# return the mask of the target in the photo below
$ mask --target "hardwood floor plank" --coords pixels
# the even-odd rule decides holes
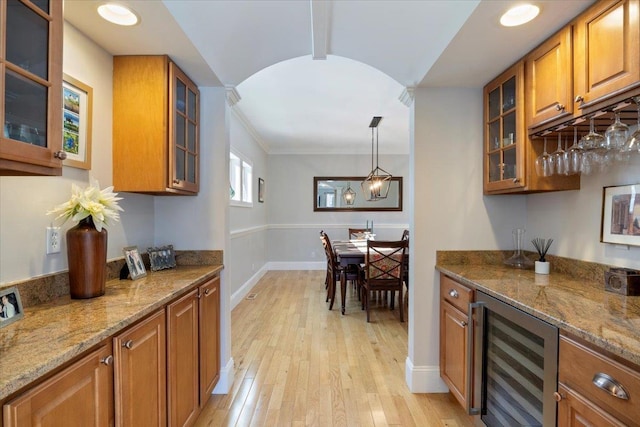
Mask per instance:
[[[340,426],[369,427],[382,425],[472,427],[473,423],[451,394],[413,394],[409,392],[404,379],[408,322],[399,322],[397,305],[393,311],[382,301],[373,301],[370,324],[366,322],[366,316],[352,287],[348,287],[346,315],[340,314],[339,301],[331,312],[327,309],[324,271],[269,271],[250,292],[257,294],[254,300],[242,300],[231,313],[232,353],[235,363],[235,380],[228,395],[212,395],[195,423],[196,427],[233,426]]]

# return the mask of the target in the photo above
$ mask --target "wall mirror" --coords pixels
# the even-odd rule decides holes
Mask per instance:
[[[362,192],[361,183],[366,177],[314,177],[314,211],[402,211],[402,177],[392,177],[387,198],[375,201],[367,201]],[[350,188],[355,194],[353,204],[347,204],[343,196]]]

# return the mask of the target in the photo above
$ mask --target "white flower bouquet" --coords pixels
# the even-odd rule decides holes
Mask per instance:
[[[63,223],[70,219],[76,221],[80,221],[90,216],[97,231],[101,231],[104,226],[109,222],[114,221],[119,221],[119,212],[124,210],[118,205],[118,201],[122,199],[113,192],[113,186],[100,190],[99,185],[97,180],[92,180],[91,184],[83,190],[75,184],[72,184],[72,195],[70,200],[57,206],[53,209],[47,212],[47,215],[52,214],[57,214],[56,220],[61,218]]]

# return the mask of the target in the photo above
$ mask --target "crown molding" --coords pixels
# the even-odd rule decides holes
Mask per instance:
[[[230,107],[234,107],[241,99],[241,97],[235,86],[227,85],[225,87],[226,95],[226,99],[227,103]]]
[[[415,95],[414,94],[414,87],[405,87],[400,95],[398,99],[399,99],[401,103],[408,107],[410,107],[414,100]]]
[[[259,134],[242,111],[238,105],[234,105],[230,109],[234,115],[245,129],[262,149],[268,154],[270,153],[270,148],[268,144]]]

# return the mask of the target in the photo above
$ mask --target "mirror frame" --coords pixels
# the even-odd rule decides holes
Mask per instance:
[[[330,180],[333,181],[350,181],[357,182],[358,187],[360,187],[360,183],[366,179],[366,177],[352,177],[334,176],[330,177],[314,177],[314,188],[313,192],[314,196],[314,212],[339,212],[362,211],[403,211],[403,177],[392,177],[391,181],[398,182],[398,206],[394,207],[354,207],[334,207],[330,208],[318,207],[317,200],[318,202],[318,182]],[[374,206],[376,202],[371,202],[372,206]]]

